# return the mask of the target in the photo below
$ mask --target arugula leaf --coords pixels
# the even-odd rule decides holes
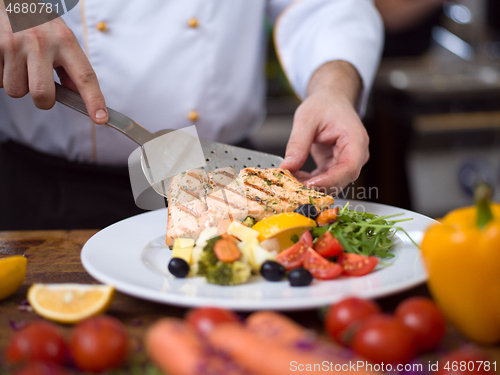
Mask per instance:
[[[380,258],[389,258],[394,257],[392,251],[392,240],[396,232],[400,230],[406,234],[414,244],[418,246],[403,228],[396,226],[397,223],[407,221],[413,219],[408,219],[392,220],[403,213],[393,215],[381,216],[368,212],[355,211],[348,208],[349,202],[343,208],[339,210],[337,220],[332,224],[322,227],[316,227],[312,229],[312,234],[315,239],[320,236],[328,230],[337,238],[344,248],[345,252],[358,254],[368,256],[376,256]]]

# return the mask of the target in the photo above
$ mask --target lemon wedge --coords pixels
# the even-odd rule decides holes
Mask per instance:
[[[299,237],[304,232],[311,229],[316,226],[316,222],[309,218],[298,213],[292,212],[287,213],[281,213],[266,218],[256,223],[252,228],[253,229],[259,232],[258,240],[263,241],[272,238],[276,238],[280,244],[280,250],[282,251],[294,244],[291,238],[295,236]]]
[[[27,298],[31,306],[37,314],[47,319],[62,323],[72,324],[93,316],[103,313],[107,310],[112,302],[114,294],[114,287],[106,285],[66,284],[33,284],[28,291]]]
[[[0,300],[5,299],[14,293],[22,284],[24,280],[26,272],[27,258],[23,256],[19,255],[20,256],[13,256],[1,259],[0,260]]]

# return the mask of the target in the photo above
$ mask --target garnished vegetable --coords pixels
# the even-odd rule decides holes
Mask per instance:
[[[301,236],[299,242],[298,242],[289,248],[281,252],[275,259],[281,264],[288,270],[290,270],[299,267],[303,264],[304,257],[307,250],[309,248],[312,246],[313,240],[310,231],[305,231]]]
[[[319,212],[315,205],[312,203],[310,204],[305,204],[298,207],[293,212],[298,213],[311,219],[316,219],[319,214]]]
[[[334,257],[340,253],[343,249],[343,247],[337,239],[328,231],[327,231],[317,239],[314,245],[314,250],[316,250],[321,256],[326,257]]]
[[[175,238],[173,249],[172,258],[180,258],[184,259],[187,263],[190,263],[191,259],[192,251],[194,247],[195,242],[194,239],[186,238],[177,238],[176,240]]]
[[[280,264],[277,262],[268,260],[263,263],[261,267],[260,273],[266,280],[271,281],[280,281],[284,278],[286,271],[285,267]]]
[[[301,267],[299,267],[291,270],[288,275],[288,279],[290,283],[291,286],[305,286],[309,285],[312,281],[313,277],[311,273],[305,269]]]
[[[361,276],[365,275],[369,273],[375,268],[378,263],[378,258],[371,256],[365,256],[357,254],[349,253],[341,253],[338,257],[338,262],[343,269],[343,273],[349,276]]]
[[[324,226],[331,223],[336,221],[337,220],[338,212],[338,208],[331,208],[325,210],[320,213],[316,219],[317,222],[319,226]]]
[[[238,248],[236,244],[231,239],[223,238],[218,241],[214,244],[213,250],[218,260],[222,262],[232,263],[241,258],[241,252]]]
[[[397,223],[407,221],[413,219],[387,220],[400,215],[400,214],[381,216],[368,212],[361,212],[348,209],[348,202],[343,208],[339,210],[337,218],[334,223],[320,227],[316,227],[312,229],[312,233],[315,238],[319,237],[329,230],[343,247],[345,252],[350,253],[354,253],[367,256],[376,256],[382,259],[395,256],[390,251],[392,247],[392,239],[395,233],[400,230],[407,234],[403,228],[396,226]]]
[[[169,261],[168,269],[172,275],[179,278],[183,278],[187,276],[189,274],[190,268],[189,264],[183,259],[174,257],[175,258],[171,258],[170,263]]]
[[[256,221],[253,217],[248,216],[242,223],[244,225],[251,228],[252,227],[255,225]]]
[[[318,279],[329,280],[333,279],[337,277],[343,272],[343,268],[337,263],[331,262],[324,258],[314,250],[311,248],[309,248],[306,253],[304,260],[304,268],[310,272],[312,276]]]

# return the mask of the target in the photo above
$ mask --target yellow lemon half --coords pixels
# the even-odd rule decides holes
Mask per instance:
[[[31,306],[36,313],[47,319],[62,323],[72,324],[93,316],[103,313],[107,310],[112,302],[114,294],[114,287],[105,285],[68,284],[33,284],[29,289],[27,298]]]
[[[20,256],[13,256],[1,259],[0,260],[0,301],[8,297],[14,293],[22,284],[24,280],[26,272],[27,258],[23,256],[19,255]]]
[[[274,238],[278,239],[280,245],[280,249],[283,250],[293,245],[295,243],[290,239],[295,236],[299,237],[304,232],[311,229],[316,226],[316,221],[294,212],[288,213],[281,213],[266,218],[256,223],[252,228],[260,233],[258,239],[259,241],[263,241],[267,239]]]

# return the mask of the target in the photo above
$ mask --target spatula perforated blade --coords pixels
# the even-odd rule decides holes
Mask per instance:
[[[203,168],[206,172],[225,167],[232,167],[237,172],[246,167],[273,168],[278,166],[284,159],[278,156],[211,141],[199,139],[194,126],[179,130],[166,129],[155,133],[151,133],[126,116],[107,107],[109,118],[107,125],[119,131],[141,146],[132,153],[129,158],[129,169],[132,188],[137,206],[143,209],[150,210],[164,207],[164,198],[168,198],[169,181],[171,177],[188,169]],[[78,93],[56,83],[56,100],[72,109],[89,116],[84,101]]]

